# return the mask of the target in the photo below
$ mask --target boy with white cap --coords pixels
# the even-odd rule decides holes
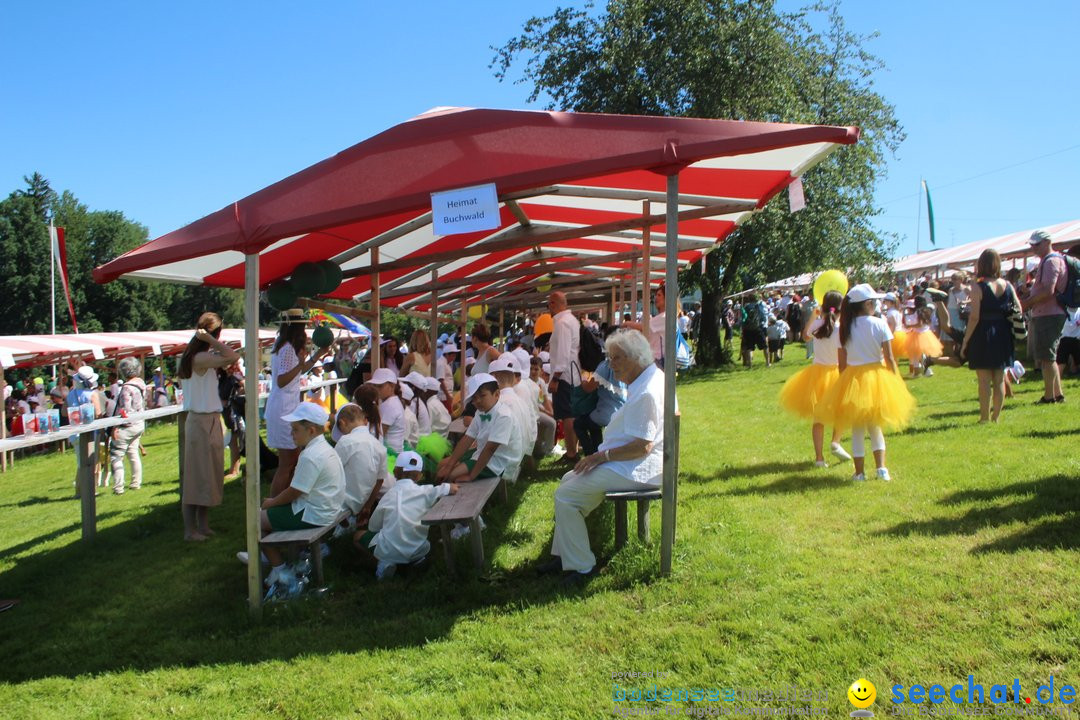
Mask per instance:
[[[522,366],[515,353],[504,353],[498,360],[500,371],[496,372],[494,363],[489,370],[500,381],[500,389],[511,390],[524,414],[523,421],[523,449],[526,454],[532,453],[536,443],[538,427],[537,423],[539,412],[535,397],[530,391],[529,387],[523,381],[523,374],[528,366]],[[506,371],[501,371],[505,364]]]
[[[334,522],[345,503],[345,477],[341,461],[324,436],[329,416],[325,409],[315,403],[301,402],[291,414],[282,417],[289,424],[292,438],[300,452],[290,485],[276,496],[264,500],[262,504],[261,523],[263,533],[323,527]],[[293,570],[287,567],[279,550],[269,546],[263,549],[273,568],[265,581],[268,586],[280,584],[291,590],[295,585],[296,579]],[[239,553],[240,559],[246,563],[247,553]]]
[[[439,395],[441,387],[439,379],[429,376],[425,381],[425,388],[431,393],[426,402],[431,424],[431,431],[444,437],[448,437],[449,426],[452,421],[451,416],[445,405],[440,399]]]
[[[498,477],[510,465],[519,461],[523,453],[523,440],[520,429],[508,405],[501,401],[498,381],[490,373],[479,373],[469,377],[466,386],[466,402],[471,401],[478,411],[450,456],[439,463],[436,475],[437,479],[459,482],[468,482],[481,478]],[[475,440],[476,450],[466,458],[466,453]]]
[[[397,455],[394,471],[397,482],[382,498],[372,514],[366,529],[359,531],[354,538],[354,544],[366,562],[375,565],[376,578],[382,580],[392,577],[398,564],[416,563],[425,558],[430,550],[427,527],[421,525],[421,518],[441,497],[458,492],[458,485],[450,483],[433,486],[416,484],[423,472],[423,459],[417,452],[406,451]]]

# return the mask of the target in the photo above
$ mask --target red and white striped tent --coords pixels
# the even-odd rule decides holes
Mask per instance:
[[[951,248],[943,248],[907,256],[897,259],[894,265],[894,271],[899,274],[915,275],[927,272],[967,269],[973,267],[979,256],[986,249],[995,249],[1003,259],[1022,258],[1032,254],[1028,240],[1034,231],[1043,230],[1051,236],[1052,244],[1057,248],[1064,248],[1080,242],[1080,219],[1038,228],[1034,228],[987,239],[970,242]]]
[[[699,119],[471,109],[446,109],[428,113],[390,129],[187,226],[144,245],[95,270],[97,282],[129,277],[238,288],[244,287],[244,253],[259,252],[259,287],[287,276],[301,261],[331,259],[341,264],[348,278],[330,297],[368,299],[374,270],[379,270],[381,305],[425,308],[432,288],[431,271],[438,270],[438,289],[464,288],[439,304],[510,296],[545,274],[608,278],[629,272],[632,256],[640,255],[644,225],[662,232],[666,176],[679,172],[679,264],[692,263],[732,231],[736,225],[840,145],[857,141],[857,129]],[[431,192],[494,182],[502,203],[500,228],[485,232],[437,238],[431,230]],[[643,200],[653,200],[654,222],[641,222]],[[665,261],[657,257],[653,270],[662,275]],[[379,248],[378,263],[369,251]]]
[[[7,368],[44,366],[63,362],[88,364],[100,360],[139,355],[166,356],[183,352],[192,337],[192,330],[176,331],[39,335],[0,336],[0,367]],[[244,345],[244,329],[223,329],[220,340],[237,348]],[[259,333],[259,345],[267,345],[273,341],[275,332],[262,329]]]
[[[670,294],[678,295],[677,267],[697,260],[755,211],[841,145],[857,142],[857,128],[660,117],[452,108],[432,111],[392,128],[95,269],[96,282],[135,277],[244,289],[249,334],[258,328],[258,290],[287,275],[302,261],[334,260],[343,267],[346,280],[330,297],[369,300],[380,306],[411,306],[415,310],[451,308],[479,301],[538,304],[543,286],[555,284],[579,301],[614,297],[615,287],[629,280],[639,258],[644,281],[663,275]],[[432,232],[432,193],[494,183],[500,205],[500,226],[490,231],[439,237]],[[668,313],[665,332],[666,374],[661,573],[670,571],[675,523],[675,313]],[[246,485],[248,553],[258,553],[259,484]],[[258,614],[262,590],[258,563],[248,567],[249,605]],[[248,474],[258,476],[258,433],[248,432]],[[248,404],[248,427],[258,427],[257,407]],[[652,229],[663,230],[664,242],[650,243]],[[255,374],[249,372],[247,393],[256,394]],[[247,365],[255,366],[253,339],[248,348]]]

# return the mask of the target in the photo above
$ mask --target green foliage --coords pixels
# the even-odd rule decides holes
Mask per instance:
[[[873,189],[884,170],[884,159],[904,137],[891,105],[873,89],[873,77],[883,66],[864,46],[873,38],[849,32],[835,4],[818,4],[797,13],[778,12],[771,0],[610,0],[603,10],[558,8],[552,15],[527,21],[521,34],[496,50],[492,65],[499,80],[509,78],[511,68],[521,63],[521,82],[532,84],[531,100],[547,96],[551,108],[626,114],[671,115],[747,120],[860,126],[860,143],[839,149],[804,177],[807,209],[790,215],[780,199],[742,226],[707,257],[704,274],[696,268],[682,274],[686,282],[703,290],[702,332],[696,355],[700,364],[716,365],[723,359],[719,333],[720,301],[724,295],[759,282],[830,267],[860,267],[888,262],[890,242],[873,228]]]
[[[65,229],[70,286],[80,332],[142,331],[191,328],[200,313],[211,310],[222,315],[227,325],[243,326],[242,293],[235,290],[184,286],[122,279],[102,286],[93,282],[92,269],[146,242],[148,229],[116,211],[91,211],[69,191],[57,194],[39,173],[26,179],[27,189],[17,190],[0,202],[0,295],[14,299],[0,319],[0,334],[41,334],[50,332],[50,251],[48,220]],[[56,277],[56,332],[72,332],[72,327],[60,277]]]

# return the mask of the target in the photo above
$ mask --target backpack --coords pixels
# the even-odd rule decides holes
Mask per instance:
[[[579,347],[578,358],[581,369],[593,373],[605,357],[604,347],[599,335],[582,324],[579,330]]]
[[[1063,308],[1075,308],[1080,307],[1080,260],[1070,255],[1062,255],[1067,268],[1067,278],[1065,288],[1062,292],[1055,294],[1056,299]]]
[[[753,328],[759,328],[765,324],[762,316],[760,303],[755,303],[746,308],[746,315],[742,325],[744,329],[748,327]]]

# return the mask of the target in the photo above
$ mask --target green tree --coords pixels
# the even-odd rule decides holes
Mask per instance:
[[[838,151],[805,176],[807,209],[792,216],[776,203],[744,225],[707,256],[703,274],[696,266],[683,274],[685,282],[701,287],[703,298],[698,363],[712,366],[724,358],[719,335],[720,303],[725,294],[756,282],[835,265],[844,267],[883,263],[887,258],[887,242],[872,227],[874,182],[882,175],[884,158],[903,138],[892,107],[872,89],[872,77],[882,64],[864,48],[869,38],[848,32],[836,5],[816,5],[797,13],[779,13],[771,0],[609,0],[604,10],[559,8],[550,16],[527,20],[522,33],[497,49],[492,65],[499,80],[508,79],[511,68],[521,63],[521,82],[532,83],[530,102],[546,95],[552,108],[608,113],[670,115],[861,126],[861,143]]]

